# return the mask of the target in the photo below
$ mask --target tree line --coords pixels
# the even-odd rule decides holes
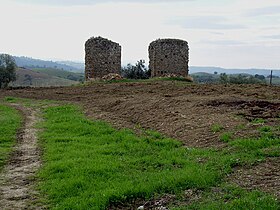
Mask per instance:
[[[234,74],[232,75],[224,73],[218,74],[216,71],[214,74],[210,74],[206,73],[205,74],[201,73],[202,74],[195,74],[191,76],[194,78],[195,83],[201,83],[216,84],[220,83],[221,84],[265,84],[266,82],[266,78],[264,75],[254,74],[256,75],[240,74]]]

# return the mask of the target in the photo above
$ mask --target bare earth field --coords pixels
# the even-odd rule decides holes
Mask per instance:
[[[119,128],[125,127],[134,129],[140,133],[142,129],[151,129],[156,130],[170,137],[173,137],[183,142],[186,147],[219,148],[225,147],[227,144],[220,140],[221,133],[213,131],[213,126],[217,125],[222,126],[223,132],[231,132],[234,137],[242,137],[255,136],[259,135],[256,131],[259,124],[250,123],[252,120],[261,118],[265,120],[267,125],[276,125],[280,126],[280,87],[259,85],[197,85],[172,81],[161,81],[159,82],[119,83],[107,84],[103,83],[82,87],[31,88],[5,90],[0,92],[0,98],[11,96],[25,98],[59,100],[77,103],[83,107],[86,114],[93,119],[99,119],[104,120]],[[237,169],[230,179],[241,186],[248,188],[257,188],[275,194],[279,199],[280,185],[280,176],[279,157],[267,159],[267,161],[251,168],[245,169]]]

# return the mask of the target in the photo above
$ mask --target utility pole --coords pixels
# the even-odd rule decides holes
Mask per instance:
[[[272,85],[272,81],[273,71],[271,69],[270,80],[270,87]]]

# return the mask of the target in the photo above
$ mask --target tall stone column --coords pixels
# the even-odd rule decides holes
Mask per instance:
[[[121,68],[121,47],[119,44],[104,38],[100,37],[93,37],[89,39],[88,39],[85,44],[85,78],[86,80],[95,79],[99,79],[106,75],[110,73],[113,73],[120,74]]]
[[[179,76],[187,76],[189,71],[188,65],[189,59],[189,51],[188,42],[183,40],[175,39],[158,39],[149,44],[149,67],[151,70],[151,77],[158,77],[163,76],[166,74],[173,74]]]

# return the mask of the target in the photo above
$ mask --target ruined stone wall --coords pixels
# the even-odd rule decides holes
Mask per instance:
[[[156,77],[163,76],[167,74],[173,74],[179,76],[187,76],[189,71],[188,67],[189,55],[189,51],[188,42],[183,40],[175,39],[159,39],[152,42],[149,46],[149,67],[151,70],[151,76]]]
[[[86,80],[102,78],[104,76],[110,73],[113,73],[120,74],[121,68],[121,46],[117,43],[111,41],[107,39],[100,37],[93,37],[89,39],[88,39],[85,44],[85,76]]]

